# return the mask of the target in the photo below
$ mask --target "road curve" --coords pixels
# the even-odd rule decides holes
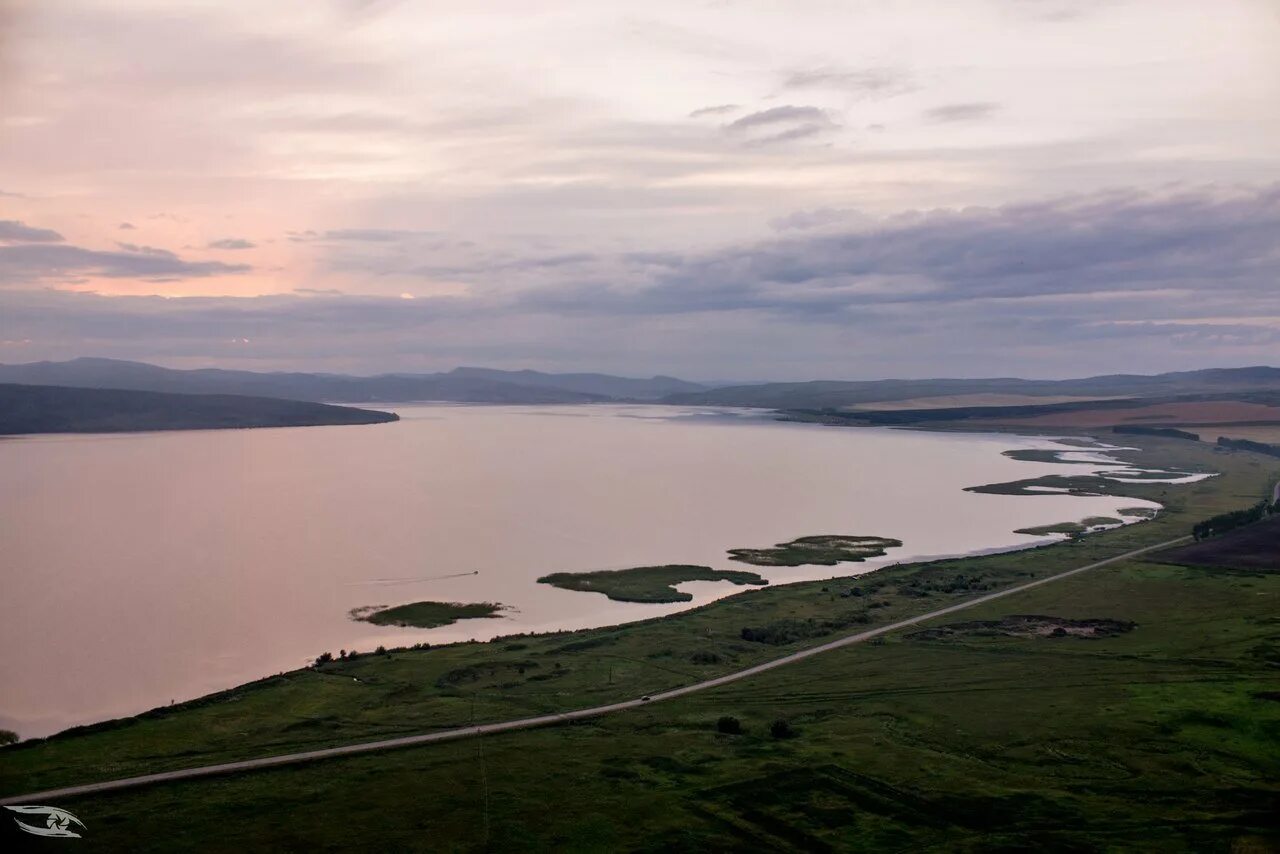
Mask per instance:
[[[1,798],[0,805],[39,804],[76,796],[102,793],[148,785],[257,770],[312,761],[394,749],[579,720],[648,705],[734,682],[832,650],[859,643],[908,627],[1114,563],[1174,545],[1190,538],[1183,536],[1040,579],[990,593],[930,612],[850,635],[729,674],[640,698],[583,709],[494,723],[468,726],[431,733],[185,769],[67,787]]]

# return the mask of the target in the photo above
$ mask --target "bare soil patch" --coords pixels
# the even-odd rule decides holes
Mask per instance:
[[[1102,618],[1074,619],[1040,615],[1012,615],[999,620],[986,620],[955,623],[911,633],[906,637],[925,640],[946,640],[967,636],[990,637],[1048,638],[1071,637],[1093,639],[1110,637],[1132,631],[1136,624],[1130,621]]]

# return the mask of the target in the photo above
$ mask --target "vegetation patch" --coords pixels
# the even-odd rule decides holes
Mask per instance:
[[[1037,615],[1013,615],[999,620],[980,620],[955,623],[911,633],[906,637],[925,640],[946,640],[965,636],[1034,638],[1049,637],[1105,638],[1131,632],[1136,624],[1130,621],[1101,618],[1077,619]]]
[[[1218,437],[1217,446],[1231,450],[1242,450],[1271,456],[1280,457],[1280,445],[1271,444],[1242,439],[1232,439],[1225,437]]]
[[[762,625],[740,629],[741,640],[771,645],[784,645],[803,640],[825,636],[833,632],[845,629],[851,626],[868,624],[871,620],[866,610],[857,610],[823,619],[809,618],[803,619],[791,618],[774,621]]]
[[[674,585],[689,581],[728,581],[737,585],[764,585],[768,582],[756,573],[731,570],[716,570],[705,566],[677,564],[579,573],[555,573],[539,578],[538,582],[570,590],[601,593],[615,601],[647,603],[668,603],[689,601],[693,598],[691,594],[676,589]]]
[[[759,549],[738,548],[729,550],[730,559],[759,566],[835,565],[841,562],[860,562],[870,558],[884,555],[889,548],[902,546],[902,541],[890,538],[855,535],[816,535],[803,537],[787,543],[781,543],[771,548]]]
[[[1118,514],[1124,517],[1147,519],[1154,518],[1159,511],[1155,508],[1139,507],[1132,507],[1128,508],[1122,508],[1117,511]]]
[[[1003,455],[1015,460],[1031,462],[1066,464],[1099,465],[1098,461],[1062,459],[1060,454],[1071,452],[1048,449],[1014,449],[1005,451]]]
[[[1142,435],[1184,439],[1195,441],[1200,441],[1200,436],[1196,433],[1170,428],[1153,427],[1138,425],[1119,425],[1112,428],[1113,432],[1117,434]]]
[[[1100,516],[1087,517],[1079,522],[1068,522],[1017,529],[1013,533],[1036,535],[1065,534],[1071,536],[1081,535],[1090,531],[1122,524],[1122,520],[1110,517]]]
[[[458,620],[480,618],[496,618],[507,606],[496,603],[455,603],[424,601],[391,607],[379,606],[370,606],[354,609],[349,613],[352,619],[376,624],[402,627],[431,628],[453,624]]]
[[[1015,481],[968,487],[964,491],[983,494],[1018,495],[1068,494],[1087,496],[1107,495],[1124,496],[1128,494],[1130,484],[1118,479],[1122,477],[1129,481],[1161,481],[1189,476],[1198,472],[1147,471],[1141,472],[1122,472],[1113,469],[1104,476],[1094,474],[1073,476],[1049,475]]]

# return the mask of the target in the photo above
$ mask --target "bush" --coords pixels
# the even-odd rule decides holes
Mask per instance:
[[[730,716],[721,716],[717,722],[717,729],[719,733],[739,735],[742,731],[741,723],[737,718]]]
[[[770,726],[770,734],[777,739],[784,739],[794,736],[794,731],[786,720],[780,719],[774,721]]]
[[[330,652],[323,652],[315,661],[315,666],[323,665],[333,661],[335,656]]]
[[[1239,527],[1256,522],[1275,512],[1277,507],[1264,500],[1246,509],[1228,512],[1197,523],[1193,526],[1192,533],[1195,540],[1199,541],[1208,537],[1222,534]]]
[[[0,746],[3,746],[17,743],[20,739],[17,733],[13,731],[5,729],[0,729]]]
[[[697,651],[690,656],[691,661],[696,664],[715,664],[720,662],[720,658],[716,653],[708,651]]]

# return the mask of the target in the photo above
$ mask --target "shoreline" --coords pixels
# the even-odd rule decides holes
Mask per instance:
[[[1008,543],[963,551],[919,554],[894,560],[892,555],[863,563],[841,564],[840,568],[822,567],[830,572],[793,579],[772,581],[767,587],[776,588],[828,583],[843,579],[862,579],[885,570],[916,570],[937,564],[966,559],[1018,554],[1069,543],[1069,538],[1054,536],[1039,536],[1030,542]],[[497,634],[481,641],[474,638],[433,642],[429,637],[416,643],[395,644],[391,638],[383,645],[390,651],[427,647],[436,650],[475,645],[488,645],[521,638],[574,637],[586,632],[611,631],[674,619],[682,615],[698,611],[743,594],[734,587],[725,584],[728,589],[713,598],[665,613],[646,616],[638,614],[632,619],[580,627],[525,631]],[[230,683],[222,688],[196,694],[182,701],[151,706],[133,713],[86,720],[45,734],[31,737],[25,741],[53,738],[114,725],[140,717],[156,715],[232,694],[244,688],[274,679],[281,675],[306,671],[307,665]],[[969,432],[1011,438],[1051,438],[1047,437],[1028,437],[1020,432],[1009,430],[982,430]],[[1118,527],[1129,528],[1147,519],[1135,518]],[[1139,501],[1150,500],[1118,494],[1112,498]],[[322,654],[326,649],[316,649],[308,658]],[[949,430],[922,430],[921,432],[949,433]],[[1130,465],[1122,461],[1097,465]],[[330,642],[325,648],[337,649],[336,642]],[[1152,502],[1158,510],[1164,509],[1158,502]],[[1064,448],[1057,452],[1068,453],[1071,448]],[[1123,449],[1106,446],[1107,451]],[[437,628],[457,628],[456,624]]]
[[[607,705],[711,680],[847,636],[853,626],[877,629],[973,599],[1121,556],[1184,535],[1191,521],[1235,506],[1239,495],[1270,492],[1278,472],[1257,466],[1251,453],[1220,456],[1223,475],[1212,488],[1177,489],[1166,512],[1146,525],[1130,525],[1071,540],[990,556],[882,567],[857,579],[862,598],[846,598],[824,581],[801,582],[742,593],[675,614],[612,627],[543,634],[508,635],[486,642],[402,650],[282,673],[184,703],[23,742],[0,751],[0,796],[56,789],[93,780],[110,780],[376,741],[397,734],[439,732],[467,724],[479,725]],[[1144,451],[1163,460],[1209,459],[1209,453],[1143,440]],[[766,628],[757,642],[738,637],[742,625]],[[1135,483],[1132,498],[1149,498],[1162,488]],[[1126,616],[1102,610],[1077,617]],[[1117,576],[1106,572],[1097,583],[1113,584]],[[1119,578],[1144,565],[1127,563]],[[776,637],[782,628],[792,636]]]

